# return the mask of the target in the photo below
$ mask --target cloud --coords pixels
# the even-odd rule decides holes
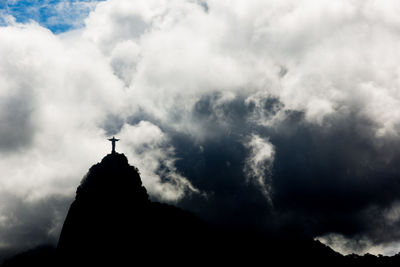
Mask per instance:
[[[254,227],[272,232],[283,232],[291,236],[324,237],[334,233],[350,240],[365,240],[369,247],[389,246],[399,238],[397,218],[398,187],[400,105],[399,84],[398,19],[395,14],[400,5],[393,0],[378,4],[374,1],[244,1],[162,1],[109,0],[99,3],[86,19],[82,29],[57,35],[33,22],[18,24],[8,16],[7,27],[0,27],[0,124],[0,168],[4,174],[0,180],[0,190],[28,203],[44,199],[54,194],[71,197],[77,184],[87,169],[109,151],[105,136],[113,134],[121,138],[121,152],[127,154],[132,164],[139,167],[145,184],[154,198],[173,201],[213,222]],[[4,209],[0,218],[9,218],[11,209]],[[195,192],[207,193],[206,199]]]
[[[57,242],[61,230],[62,222],[64,221],[68,205],[71,201],[70,197],[54,196],[34,201],[25,201],[14,195],[6,194],[3,192],[1,196],[2,203],[0,207],[2,215],[0,219],[1,234],[0,252],[5,257],[9,256],[9,253],[16,253],[46,243],[53,243]]]
[[[175,166],[176,159],[174,149],[169,143],[167,136],[163,133],[159,127],[147,121],[142,121],[135,125],[124,125],[119,134],[121,141],[122,150],[127,151],[128,157],[135,165],[140,170],[144,185],[151,195],[155,196],[159,199],[170,201],[177,201],[183,197],[186,193],[199,193],[199,190],[194,187],[190,182],[178,172]]]
[[[363,255],[367,254],[391,256],[396,255],[400,250],[399,246],[397,242],[390,242],[376,245],[367,238],[360,237],[360,239],[356,238],[347,238],[340,234],[331,233],[317,238],[320,242],[329,246],[335,250],[343,255],[356,254]]]
[[[246,159],[245,170],[244,170],[249,181],[253,182],[260,186],[263,193],[272,205],[271,188],[270,181],[266,181],[266,178],[272,177],[271,170],[272,166],[274,157],[274,148],[270,142],[264,139],[257,135],[252,135],[250,139],[246,144],[250,151],[250,155]]]
[[[95,126],[102,122],[106,114],[118,111],[118,92],[121,88],[121,82],[110,73],[108,67],[95,53],[91,54],[83,53],[65,46],[58,37],[36,24],[16,25],[1,28],[0,33],[3,37],[0,48],[3,59],[0,68],[2,115],[2,149],[0,153],[3,155],[0,165],[4,175],[0,182],[2,190],[10,190],[29,198],[59,192],[73,192],[73,187],[64,187],[62,180],[71,178],[77,183],[81,175],[75,176],[91,165],[79,159],[86,158],[93,160],[101,156],[101,149],[97,149],[98,142],[102,143],[103,131]],[[79,63],[73,60],[77,55],[84,63]],[[116,88],[116,92],[109,92],[108,87]],[[60,172],[60,168],[65,168],[66,172]],[[73,169],[65,166],[74,165]],[[100,82],[100,77],[106,78]]]

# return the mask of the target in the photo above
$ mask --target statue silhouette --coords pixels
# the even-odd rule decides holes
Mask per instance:
[[[115,148],[115,143],[121,139],[116,139],[113,135],[113,138],[109,139],[108,140],[112,142],[112,154],[115,154],[116,153]]]

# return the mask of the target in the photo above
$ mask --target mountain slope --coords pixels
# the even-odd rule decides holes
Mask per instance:
[[[77,190],[76,197],[70,208],[62,229],[57,249],[64,261],[97,261],[101,254],[101,261],[127,261],[134,257],[136,261],[154,259],[154,252],[160,256],[167,255],[178,249],[182,251],[189,252],[187,244],[195,242],[197,238],[201,238],[200,233],[204,231],[205,226],[196,216],[173,206],[149,201],[146,190],[142,185],[138,170],[134,167],[129,165],[127,158],[122,154],[114,153],[108,155],[99,163],[91,167],[88,173],[84,178]]]
[[[287,238],[272,237],[252,229],[229,229],[208,225],[191,213],[170,205],[150,201],[146,190],[143,186],[138,169],[130,165],[124,154],[112,153],[104,157],[101,162],[93,165],[78,187],[75,199],[71,205],[62,229],[57,249],[46,246],[28,251],[6,261],[2,266],[94,266],[99,265],[120,266],[134,266],[168,264],[177,266],[216,265],[254,266],[259,265],[270,266],[303,264],[309,266],[397,266],[400,261],[400,254],[393,257],[358,256],[354,255],[344,257],[316,240],[291,240]]]

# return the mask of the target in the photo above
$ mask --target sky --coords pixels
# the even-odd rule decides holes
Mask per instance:
[[[366,0],[278,0],[193,0],[21,1],[0,1],[0,254],[49,242],[55,243],[77,186],[90,167],[110,152],[109,136],[118,137],[117,151],[127,155],[129,162],[139,168],[143,182],[152,198],[191,210],[207,221],[227,226],[248,227],[292,237],[315,238],[343,253],[367,253],[392,255],[400,251],[400,67],[399,2]]]
[[[54,33],[60,33],[82,27],[84,26],[84,20],[92,10],[96,7],[97,3],[104,0],[29,0],[25,1],[15,0],[0,0],[0,7],[2,15],[10,15],[19,23],[28,23],[31,21],[35,21],[45,28],[49,29]],[[6,26],[8,21],[2,20],[0,25]]]

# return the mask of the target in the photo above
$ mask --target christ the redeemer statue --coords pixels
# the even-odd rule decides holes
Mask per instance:
[[[115,143],[121,139],[117,139],[114,137],[110,139],[107,139],[112,142],[112,154],[113,154],[117,153],[115,151]]]

